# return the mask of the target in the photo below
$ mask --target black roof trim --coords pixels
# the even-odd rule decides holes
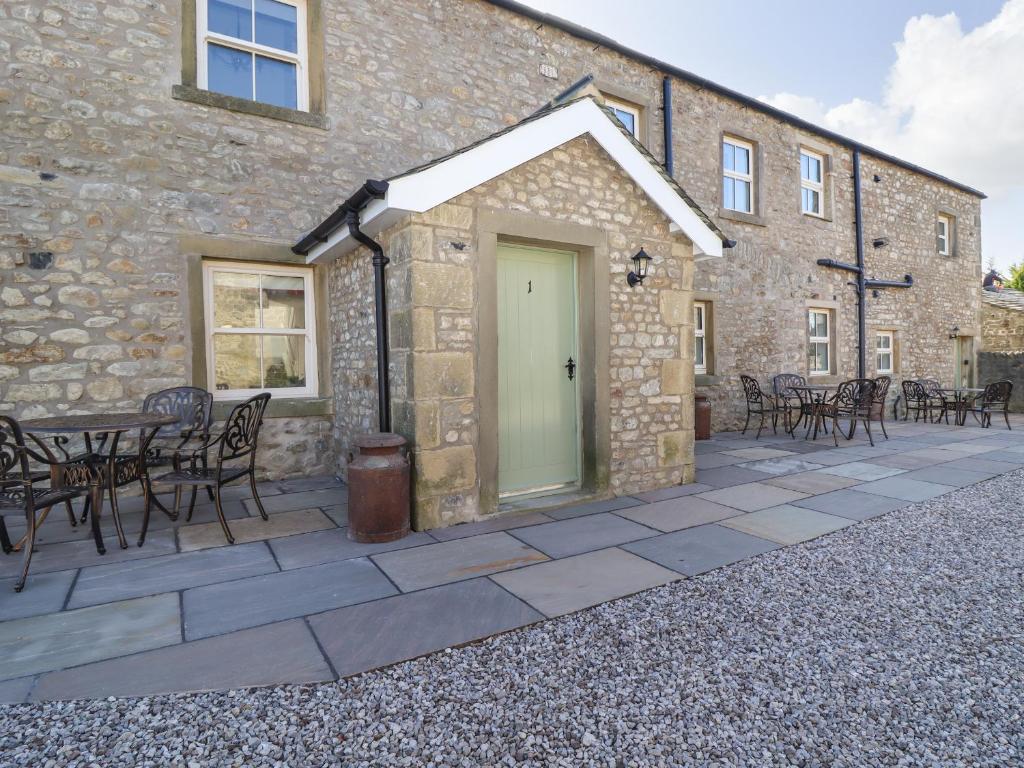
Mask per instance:
[[[384,197],[389,186],[387,181],[369,179],[351,196],[339,206],[324,220],[292,247],[292,252],[299,255],[306,255],[316,245],[327,241],[331,234],[344,224],[349,212],[357,212],[361,210],[373,199],[380,199]]]
[[[484,0],[489,4],[531,19],[560,30],[579,38],[599,45],[704,89],[714,92],[807,131],[904,168],[931,178],[983,199],[988,197],[979,190],[824,128],[746,95],[630,48],[595,31],[554,15],[545,13],[511,0]]]

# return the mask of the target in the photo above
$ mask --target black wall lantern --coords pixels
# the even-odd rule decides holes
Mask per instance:
[[[634,270],[629,272],[627,276],[627,281],[630,287],[634,287],[639,284],[642,284],[648,273],[648,269],[651,258],[642,247],[632,258],[634,265]]]
[[[958,326],[954,326],[951,330],[949,335],[949,339],[953,340],[959,338],[960,330]]]

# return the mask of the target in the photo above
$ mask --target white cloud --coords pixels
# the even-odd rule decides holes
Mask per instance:
[[[907,22],[902,40],[895,45],[896,60],[889,71],[881,103],[857,99],[831,107],[812,98],[786,93],[761,98],[765,102],[989,193],[993,201],[985,206],[984,238],[986,259],[992,255],[1001,265],[1024,254],[1024,246],[1013,233],[1024,212],[1009,202],[1024,199],[1024,0],[1008,0],[994,19],[965,33],[956,14],[915,16]],[[1000,216],[990,223],[989,214]]]

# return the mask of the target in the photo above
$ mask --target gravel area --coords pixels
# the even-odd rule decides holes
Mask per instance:
[[[476,644],[333,684],[224,693],[14,706],[0,710],[0,763],[6,766],[476,766],[875,765],[1010,766],[1024,763],[1024,505],[1021,500],[1022,470],[739,565]]]

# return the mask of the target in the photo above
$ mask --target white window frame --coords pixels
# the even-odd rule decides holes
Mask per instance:
[[[895,367],[895,334],[891,331],[876,331],[876,372],[879,374],[893,374]],[[880,358],[884,355],[888,355],[889,359],[889,363],[888,367],[882,367]],[[880,342],[882,338],[887,338],[889,345],[887,348],[882,346]]]
[[[824,218],[824,189],[825,167],[825,158],[822,154],[803,148],[801,148],[799,153],[801,157],[800,169],[801,185],[801,210],[803,214],[814,216],[820,218]],[[804,178],[802,171],[802,161],[803,155],[818,162],[820,171],[820,180],[816,181]],[[808,210],[804,208],[802,191],[806,189],[817,193],[818,206],[818,210]]]
[[[816,370],[809,367],[809,376],[824,376],[831,375],[832,359],[831,339],[832,329],[832,314],[829,309],[811,308],[808,311],[808,318],[806,319],[808,330],[808,352],[811,344],[825,344],[827,352],[827,369],[823,370]],[[810,335],[809,331],[810,325],[809,321],[812,314],[820,314],[825,316],[826,320],[826,335],[823,337]]]
[[[253,41],[247,41],[210,31],[208,27],[208,0],[196,0],[197,48],[197,69],[198,87],[203,90],[209,90],[207,43],[213,43],[253,54],[257,54],[296,65],[297,111],[309,111],[309,90],[307,24],[306,17],[307,9],[305,0],[275,0],[296,8],[297,40],[297,53],[286,51],[255,43],[255,13],[253,9]],[[253,83],[253,101],[255,101],[255,85],[256,69],[254,60],[252,69]]]
[[[937,233],[937,251],[939,255],[948,256],[951,254],[950,240],[953,227],[952,224],[952,217],[946,214],[939,214],[937,218],[937,225],[941,231]]]
[[[612,109],[628,113],[632,115],[634,119],[634,126],[632,135],[639,140],[641,127],[641,109],[637,106],[610,96],[602,94],[606,106]]]
[[[317,361],[315,287],[311,268],[245,262],[205,261],[203,265],[203,294],[205,321],[207,379],[208,389],[212,392],[214,400],[242,400],[266,391],[278,398],[313,398],[318,396],[319,382]],[[299,329],[259,328],[218,328],[214,324],[213,277],[216,272],[301,277],[304,282],[304,328]],[[304,335],[306,385],[302,387],[220,390],[216,389],[214,338],[215,334],[273,336],[280,335]]]
[[[753,215],[756,208],[756,190],[754,182],[756,160],[754,147],[753,143],[729,136],[724,136],[722,142],[722,161],[723,179],[728,178],[749,183],[749,210],[734,209],[728,206],[724,198],[724,189],[722,193],[722,205],[724,209],[746,214]],[[749,158],[749,174],[744,174],[725,168],[724,159],[724,150],[726,144],[746,150]]]
[[[704,302],[693,302],[694,316],[694,323],[693,321],[695,343],[694,352],[694,371],[698,374],[707,374],[707,353],[708,353],[706,332],[707,328],[707,304]],[[703,364],[697,364],[696,346],[699,344],[703,352],[702,356]]]

